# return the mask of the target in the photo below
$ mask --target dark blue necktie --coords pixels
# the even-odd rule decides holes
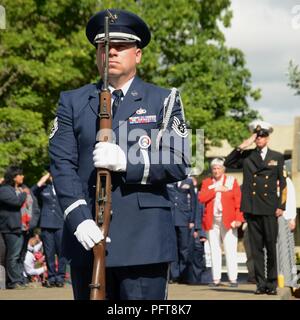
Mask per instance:
[[[113,104],[112,107],[113,118],[114,118],[116,113],[117,113],[117,110],[121,102],[123,95],[123,93],[121,89],[117,89],[119,90],[114,90],[112,94],[113,94],[114,98]]]

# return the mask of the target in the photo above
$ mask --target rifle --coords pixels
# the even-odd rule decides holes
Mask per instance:
[[[106,296],[105,275],[106,238],[108,234],[111,215],[111,172],[107,169],[97,168],[97,181],[96,188],[95,211],[95,221],[103,233],[104,239],[93,247],[94,260],[93,267],[93,271],[90,295],[90,300],[104,300]],[[109,23],[115,21],[116,16],[113,16],[107,9],[107,16],[105,16],[105,37],[104,42],[105,46],[103,86],[99,95],[100,107],[100,128],[97,140],[99,142],[112,142],[112,131],[111,98],[111,94],[108,88],[109,55]]]

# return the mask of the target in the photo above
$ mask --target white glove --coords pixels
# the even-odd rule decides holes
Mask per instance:
[[[108,142],[98,142],[95,146],[95,148],[93,152],[93,156],[94,166],[97,168],[105,168],[111,171],[126,171],[127,162],[125,154],[123,150],[116,144],[115,144]]]
[[[98,226],[96,225],[95,221],[91,219],[87,219],[82,222],[78,225],[75,233],[74,234],[79,242],[81,243],[86,250],[89,250],[93,248],[95,244],[99,243],[100,241],[104,239],[103,233],[102,232]]]

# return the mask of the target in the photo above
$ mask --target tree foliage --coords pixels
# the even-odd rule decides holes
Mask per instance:
[[[47,153],[45,147],[48,139],[44,131],[41,113],[30,111],[32,110],[23,110],[19,108],[4,107],[6,108],[0,108],[0,142],[0,174],[2,175],[5,168],[12,164],[19,165],[23,167],[26,174],[26,180],[31,181],[37,173],[41,173],[41,170],[47,161]]]
[[[42,165],[38,155],[42,144],[42,150],[47,150],[47,142],[44,136],[48,132],[55,114],[59,92],[63,90],[69,90],[94,81],[98,78],[95,62],[95,50],[85,38],[85,26],[90,16],[99,10],[114,7],[132,11],[143,17],[150,27],[153,39],[143,53],[143,61],[139,68],[139,75],[145,80],[167,87],[177,87],[181,92],[187,120],[192,129],[204,128],[207,146],[217,145],[221,139],[226,139],[233,144],[238,143],[247,133],[247,123],[258,115],[249,106],[249,98],[259,99],[259,90],[253,90],[251,86],[251,74],[247,68],[243,53],[239,49],[226,47],[224,36],[220,29],[219,24],[229,27],[232,14],[229,8],[230,0],[189,0],[150,0],[102,0],[54,0],[50,1],[40,0],[4,0],[2,4],[5,8],[7,17],[6,30],[0,32],[0,107],[14,114],[27,114],[26,118],[30,124],[43,122],[38,133],[32,126],[27,128],[36,134],[31,137],[38,140],[36,144],[29,140],[23,141],[16,135],[15,144],[26,143],[25,147],[31,149],[33,163],[37,174],[41,171]],[[0,150],[0,158],[6,157],[8,161],[1,162],[0,169],[7,165],[12,159],[17,159],[18,147],[9,151]],[[20,156],[18,160],[24,164],[29,158],[24,159]],[[4,115],[0,113],[0,122]],[[6,128],[8,135],[11,129]]]
[[[297,65],[292,61],[290,61],[288,69],[288,75],[289,79],[288,86],[289,86],[296,91],[296,95],[300,95],[300,73],[299,66]]]

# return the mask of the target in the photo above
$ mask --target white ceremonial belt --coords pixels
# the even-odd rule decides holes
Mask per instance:
[[[141,183],[141,184],[145,184],[147,183],[148,175],[149,177],[150,165],[150,161],[148,153],[145,149],[141,149],[141,153],[144,159],[144,170],[143,177]]]
[[[87,205],[86,201],[84,199],[80,199],[76,201],[67,208],[64,212],[64,218],[66,218],[68,214],[76,208],[81,205]]]

